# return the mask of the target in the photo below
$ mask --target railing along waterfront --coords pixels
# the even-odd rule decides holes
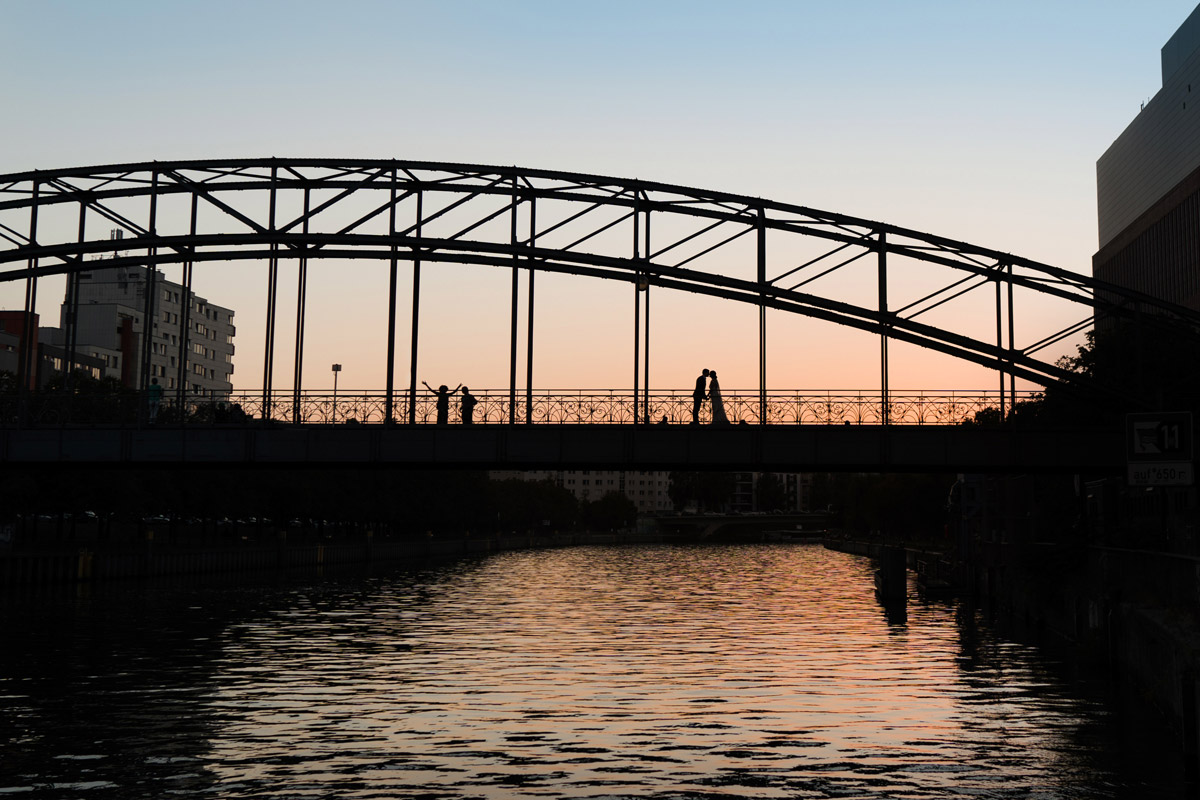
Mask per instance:
[[[151,419],[150,402],[135,393],[105,395],[35,392],[28,395],[0,395],[0,425],[190,425],[271,423],[286,424],[382,424],[389,421],[387,393],[376,390],[265,393],[260,390],[222,393],[188,393],[181,407],[173,394],[165,397]],[[886,399],[878,392],[818,390],[771,391],[763,397],[755,390],[723,392],[725,411],[731,424],[810,425],[958,425],[972,419],[980,412],[1001,407],[999,391],[928,392],[891,391]],[[474,424],[635,424],[684,424],[692,422],[693,397],[686,391],[640,393],[635,401],[632,390],[542,390],[514,397],[508,390],[473,390],[477,403],[473,416]],[[390,421],[399,424],[436,424],[436,396],[420,391],[414,401],[406,391],[392,394]],[[448,424],[461,424],[461,394],[451,397]],[[711,424],[711,406],[703,402],[698,422]],[[1037,397],[1036,392],[1017,392],[1017,403]]]

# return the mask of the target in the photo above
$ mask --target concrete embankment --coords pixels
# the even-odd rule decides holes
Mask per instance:
[[[1083,664],[1106,670],[1129,698],[1154,707],[1179,734],[1192,774],[1200,774],[1200,560],[1190,555],[1105,546],[999,545],[981,560],[979,583],[987,601],[1038,641],[1071,647]]]
[[[1083,544],[1065,546],[1001,542],[976,542],[972,563],[956,566],[936,552],[907,549],[905,556],[909,569],[948,579],[955,594],[971,597],[1025,640],[1046,646],[1071,659],[1080,671],[1101,671],[1116,683],[1125,699],[1157,710],[1161,719],[1177,733],[1191,775],[1200,776],[1200,558],[1188,555]],[[865,541],[826,540],[827,548],[879,559],[886,545]]]
[[[416,562],[522,549],[550,548],[589,544],[648,543],[662,541],[662,535],[630,531],[606,533],[575,533],[544,536],[515,535],[486,538],[377,539],[370,535],[354,541],[299,542],[281,538],[273,542],[208,543],[191,545],[183,543],[160,544],[151,539],[134,544],[80,548],[18,549],[0,553],[0,588],[14,589],[108,580],[318,569],[359,565]]]
[[[953,577],[953,565],[943,552],[915,548],[901,547],[904,562],[907,569],[913,571],[924,581],[931,585],[941,586],[949,584]],[[823,545],[828,549],[869,557],[879,561],[883,559],[886,550],[898,549],[893,546],[881,543],[846,539],[826,538]]]

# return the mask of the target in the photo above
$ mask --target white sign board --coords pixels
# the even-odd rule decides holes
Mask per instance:
[[[1190,412],[1149,412],[1126,414],[1127,448],[1127,461],[1132,462],[1190,462],[1192,458],[1192,420]]]
[[[1129,486],[1191,486],[1194,482],[1192,417],[1190,412],[1150,412],[1126,414],[1126,449]]]
[[[1128,464],[1128,486],[1189,486],[1193,484],[1194,478],[1193,466],[1191,462],[1141,462]]]

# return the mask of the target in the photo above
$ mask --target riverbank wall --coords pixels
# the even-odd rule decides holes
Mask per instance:
[[[661,534],[635,531],[585,532],[547,535],[512,535],[497,537],[378,539],[369,534],[356,540],[324,542],[294,541],[282,536],[271,542],[201,543],[160,543],[149,537],[142,542],[74,548],[16,549],[0,553],[0,589],[12,590],[113,580],[292,571],[317,571],[329,568],[442,560],[510,550],[555,548],[579,545],[651,543],[663,541]]]
[[[937,591],[941,591],[951,583],[955,575],[956,566],[943,551],[906,547],[902,547],[906,568],[917,575],[919,581]],[[884,551],[895,547],[884,543],[842,538],[825,538],[823,542],[826,549],[869,557],[879,562],[884,556]]]
[[[1107,673],[1127,698],[1156,709],[1179,736],[1193,776],[1200,775],[1200,558],[1186,554],[1089,544],[1061,544],[994,542],[984,548],[969,571],[975,593],[1033,641],[1073,650],[1080,665]]]
[[[907,568],[944,586],[947,580],[953,594],[970,597],[1020,639],[1058,652],[1082,676],[1100,673],[1113,683],[1125,700],[1155,709],[1159,718],[1177,734],[1191,777],[1200,776],[1200,558],[1190,555],[1079,543],[1069,545],[983,541],[973,543],[973,558],[965,565],[937,552],[906,549]],[[874,542],[828,539],[826,548],[879,559],[886,545]]]

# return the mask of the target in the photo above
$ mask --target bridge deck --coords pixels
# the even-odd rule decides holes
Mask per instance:
[[[399,426],[345,425],[250,425],[135,428],[69,427],[0,430],[0,464],[251,465],[277,466],[372,465],[419,468],[436,467],[532,469],[713,469],[775,471],[945,471],[996,472],[1018,471],[1117,472],[1125,468],[1121,433],[1080,430],[1033,431],[965,426],[879,426],[857,425],[805,426],[688,426],[545,425]]]

